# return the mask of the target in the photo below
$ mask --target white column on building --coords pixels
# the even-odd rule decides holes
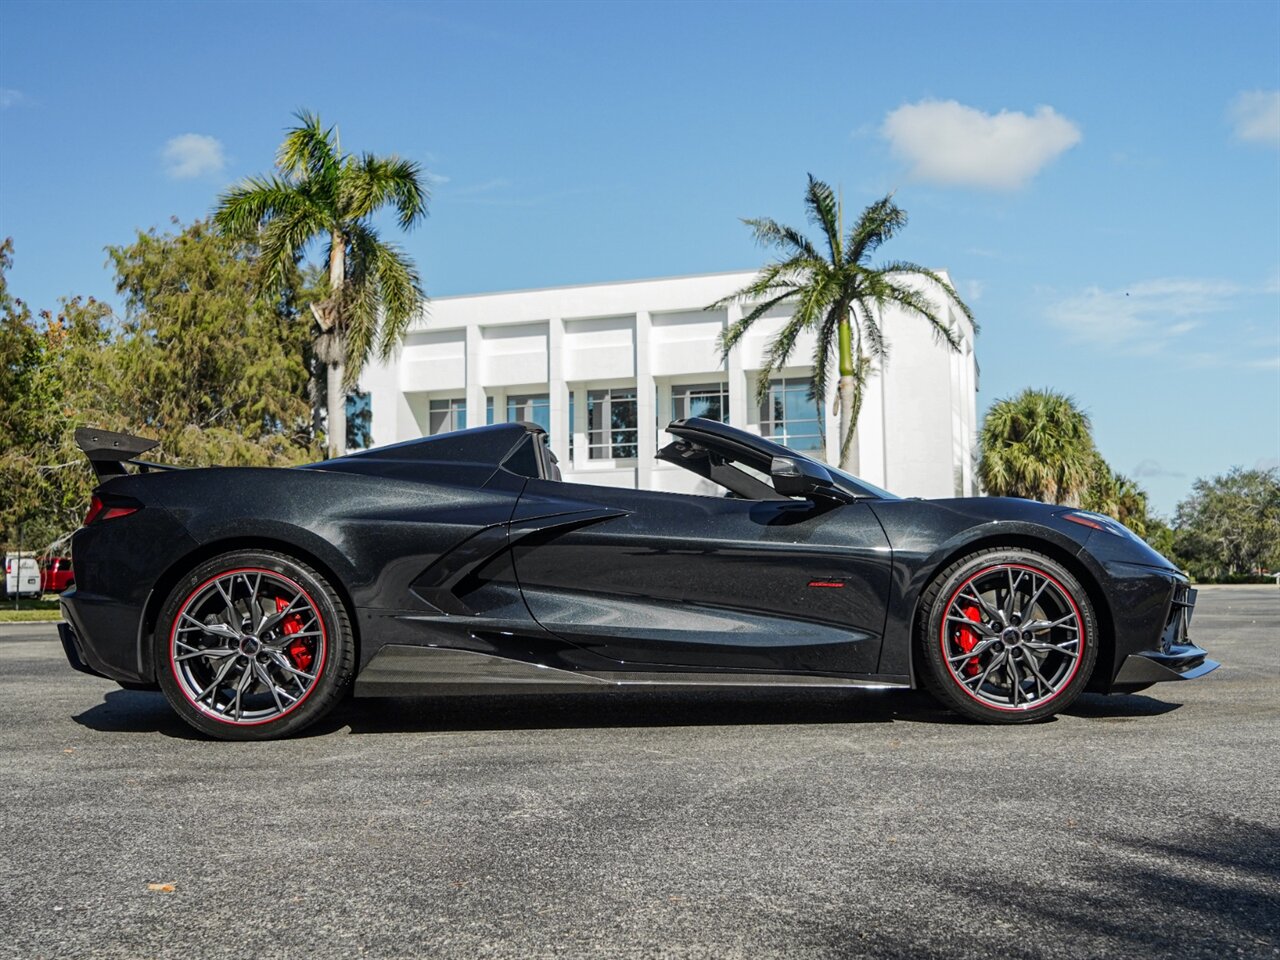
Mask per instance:
[[[748,422],[749,391],[750,387],[745,378],[742,358],[743,348],[740,344],[732,349],[727,358],[726,371],[728,384],[729,406],[729,423],[740,428],[745,428]],[[739,321],[742,315],[742,307],[737,302],[728,304],[726,312],[726,329]]]
[[[466,414],[468,427],[481,426],[486,423],[486,410],[485,393],[481,380],[481,370],[483,350],[483,336],[481,326],[472,324],[467,326],[465,337],[465,390]]]
[[[656,389],[652,369],[651,338],[651,314],[647,311],[638,311],[635,317],[635,370],[637,397],[637,477],[636,484],[638,489],[650,489],[657,445],[657,424]]]
[[[568,396],[564,374],[564,325],[561,317],[553,317],[548,320],[548,382],[551,448],[563,468],[568,469],[569,438],[574,427],[569,421],[568,410]]]

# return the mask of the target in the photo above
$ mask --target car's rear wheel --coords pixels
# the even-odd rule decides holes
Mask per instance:
[[[917,651],[923,659],[925,687],[952,709],[968,717],[990,723],[1026,723],[1052,715],[1072,704],[1087,684],[1097,653],[1097,620],[1087,592],[1077,578],[1052,558],[1027,550],[996,549],[977,552],[956,562],[938,575],[924,594]]]
[[[224,740],[261,740],[293,735],[320,719],[339,702],[351,682],[354,660],[354,643],[348,614],[342,601],[324,577],[305,563],[274,551],[242,550],[217,556],[199,565],[174,587],[162,609],[156,628],[156,676],[171,706],[193,727]]]

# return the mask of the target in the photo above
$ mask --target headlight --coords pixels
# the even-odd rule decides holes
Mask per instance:
[[[1073,510],[1058,514],[1062,519],[1127,539],[1140,540],[1131,530],[1119,522],[1107,516],[1087,511]]]

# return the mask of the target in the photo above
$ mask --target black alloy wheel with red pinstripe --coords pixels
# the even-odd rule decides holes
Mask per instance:
[[[250,550],[224,554],[200,564],[173,588],[158,619],[155,636],[156,674],[169,702],[189,723],[217,738],[240,740],[272,739],[307,727],[333,708],[350,685],[354,663],[354,646],[349,618],[343,602],[321,574],[298,560],[272,551]]]
[[[1038,553],[1013,548],[978,551],[949,566],[936,577],[923,596],[917,655],[923,659],[921,674],[926,688],[959,713],[988,723],[1023,723],[1045,718],[1065,709],[1079,696],[1089,679],[1097,655],[1098,627],[1090,597],[1077,579],[1056,560]]]

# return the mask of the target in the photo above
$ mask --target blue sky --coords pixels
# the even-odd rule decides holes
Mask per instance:
[[[435,177],[430,219],[404,240],[434,295],[751,268],[764,261],[738,217],[769,216],[800,225],[806,172],[842,186],[846,205],[863,204],[892,189],[912,222],[884,253],[949,269],[980,320],[981,407],[1030,385],[1068,391],[1090,412],[1102,454],[1149,489],[1156,508],[1167,514],[1197,476],[1280,462],[1280,3],[463,4],[301,3],[6,3],[0,7],[0,233],[16,238],[15,293],[42,308],[71,293],[114,298],[103,246],[129,241],[133,230],[206,215],[223,186],[268,167],[292,111],[305,106],[340,126],[344,146],[418,159]]]

